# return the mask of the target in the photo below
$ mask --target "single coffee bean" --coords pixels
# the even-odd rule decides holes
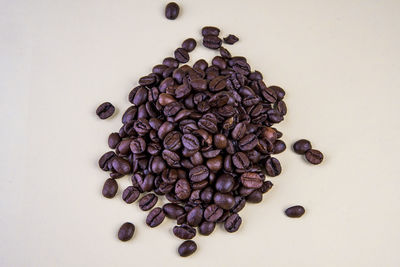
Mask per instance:
[[[193,38],[189,38],[185,40],[182,44],[182,48],[186,50],[188,52],[192,52],[195,48],[197,44],[195,40]]]
[[[293,144],[293,150],[298,154],[304,155],[308,150],[312,149],[312,145],[311,145],[310,141],[303,139],[301,139],[297,141]]]
[[[213,222],[203,221],[199,227],[199,233],[202,235],[208,236],[209,235],[214,231],[216,224],[217,223]]]
[[[239,42],[239,38],[234,35],[230,34],[227,37],[223,38],[224,42],[231,45],[237,42],[238,40]]]
[[[243,209],[246,203],[246,201],[243,197],[239,196],[236,196],[235,199],[235,204],[231,210],[232,212],[237,213]]]
[[[127,241],[131,239],[132,238],[135,231],[135,227],[132,223],[128,222],[125,222],[120,228],[118,232],[118,236],[119,240],[123,241]]]
[[[246,124],[241,122],[242,123],[238,123],[233,130],[232,129],[231,135],[234,140],[239,140],[245,136],[247,129]]]
[[[128,174],[131,172],[131,168],[129,162],[126,160],[120,157],[115,157],[112,162],[112,166],[116,172],[120,173],[121,174]]]
[[[158,198],[155,194],[151,193],[148,194],[142,197],[139,201],[139,207],[144,211],[150,210],[150,209],[154,207],[158,200]]]
[[[182,137],[182,142],[183,146],[189,150],[195,151],[199,149],[200,143],[198,139],[194,135],[190,134],[184,134]]]
[[[250,161],[246,154],[242,152],[236,152],[232,157],[232,161],[235,167],[239,169],[246,169],[249,167],[250,163]]]
[[[178,17],[180,9],[180,7],[175,2],[171,2],[167,4],[165,10],[165,17],[170,20],[174,20]]]
[[[162,159],[160,156],[156,156],[148,163],[152,163],[150,164],[151,170],[152,172],[158,174],[162,173],[162,172],[166,167],[167,165],[165,161],[164,160],[164,154]],[[163,154],[167,151],[165,150],[164,149]]]
[[[256,135],[252,134],[248,134],[239,140],[238,144],[239,148],[243,151],[249,151],[256,147],[259,142]]]
[[[273,185],[272,182],[268,181],[264,181],[262,186],[261,186],[260,190],[263,194],[267,192],[271,189]]]
[[[118,189],[118,185],[116,181],[113,179],[110,178],[106,180],[103,186],[102,193],[104,197],[109,198],[113,198],[116,194]]]
[[[257,189],[261,187],[263,183],[263,181],[259,174],[255,173],[248,172],[241,174],[240,180],[244,187],[251,189]]]
[[[228,193],[232,191],[234,187],[235,183],[233,176],[229,175],[231,174],[224,174],[220,175],[217,179],[215,183],[215,189],[218,191],[222,193]]]
[[[222,134],[216,134],[215,136],[214,134],[213,140],[215,147],[219,149],[224,149],[226,148],[228,143],[227,140],[226,136]]]
[[[215,157],[207,160],[206,165],[208,167],[209,171],[215,173],[222,169],[223,165],[223,159],[221,155],[219,155]]]
[[[231,214],[226,220],[224,224],[224,229],[225,227],[226,231],[232,233],[232,232],[236,232],[239,228],[242,222],[242,220],[240,216],[236,213]]]
[[[191,239],[195,237],[196,233],[196,229],[186,224],[182,224],[181,226],[175,226],[173,229],[173,231],[174,235],[181,239]]]
[[[174,53],[175,58],[179,61],[179,62],[184,63],[188,62],[190,58],[188,52],[189,51],[187,51],[183,48],[177,48]]]
[[[220,47],[219,50],[221,56],[226,59],[230,59],[232,57],[230,52],[225,48],[224,47]]]
[[[281,87],[277,86],[270,86],[269,88],[274,90],[276,93],[278,100],[282,100],[284,98],[285,94],[285,92]]]
[[[122,198],[126,203],[130,204],[136,201],[138,198],[140,194],[140,191],[136,188],[133,186],[129,186],[123,191]]]
[[[202,165],[200,165],[191,169],[189,173],[189,179],[193,182],[199,182],[204,180],[208,178],[209,174],[209,170],[206,166]]]
[[[146,149],[146,141],[142,138],[140,137],[135,139],[130,142],[130,150],[133,151],[131,152],[136,154],[143,153]]]
[[[281,166],[279,160],[275,158],[271,157],[269,158],[268,158],[265,164],[265,167],[267,175],[271,177],[274,177],[280,174],[281,172]]]
[[[305,157],[309,163],[316,165],[321,163],[322,162],[324,157],[322,153],[319,150],[311,149],[306,152]]]
[[[173,203],[168,203],[163,206],[163,210],[165,214],[168,218],[175,219],[176,219],[180,216],[185,213],[185,211],[180,205]]]
[[[181,148],[182,143],[181,142],[181,133],[177,131],[172,131],[167,134],[163,142],[164,146],[167,150],[176,151]]]
[[[260,203],[262,201],[263,195],[263,194],[260,189],[253,191],[250,195],[246,197],[246,201],[250,203]]]
[[[277,154],[281,153],[286,150],[286,144],[281,140],[276,140],[274,144],[273,150],[273,154]]]
[[[232,209],[235,204],[235,202],[234,197],[230,194],[225,194],[217,192],[217,193],[214,194],[214,198],[213,198],[216,205],[226,210],[228,210]]]
[[[285,213],[288,217],[295,218],[301,217],[305,212],[305,211],[304,207],[303,207],[299,205],[295,206],[292,206],[285,210]]]
[[[148,90],[144,86],[140,86],[137,91],[134,97],[133,102],[136,106],[139,106],[145,103],[147,99],[148,94]],[[142,83],[149,83],[151,84],[155,81],[148,79],[151,81],[146,81],[145,78],[142,78],[143,79]],[[147,80],[147,76],[146,78]]]
[[[121,138],[118,133],[111,133],[109,136],[108,140],[108,144],[110,148],[115,149],[121,140]]]
[[[217,204],[211,204],[205,209],[204,214],[204,219],[209,222],[216,222],[223,214],[224,210],[216,205]]]
[[[205,35],[203,39],[203,45],[206,47],[210,49],[219,49],[221,47],[222,41],[218,36],[210,35]]]
[[[111,103],[107,102],[106,102],[102,104],[96,109],[96,112],[97,116],[101,119],[106,119],[112,116],[115,110],[115,108]]]
[[[113,151],[109,151],[102,155],[98,162],[99,167],[103,170],[106,171],[111,170],[108,167],[109,163],[114,159],[115,155],[115,153]]]
[[[191,190],[189,182],[185,179],[179,179],[175,185],[175,193],[178,198],[182,200],[188,199],[191,193]]]
[[[220,32],[220,31],[221,30],[216,27],[210,26],[206,26],[202,28],[202,35],[204,36],[209,35],[218,36]]]
[[[187,223],[191,226],[197,226],[201,223],[203,216],[203,210],[200,206],[196,206],[196,207],[192,209],[192,210],[187,213]]]
[[[164,221],[165,215],[163,211],[160,207],[157,207],[150,211],[146,219],[146,224],[151,227],[155,227],[159,225]]]
[[[186,240],[188,241],[184,241],[178,248],[178,252],[180,256],[185,257],[192,255],[197,249],[197,245],[195,242],[191,240]]]

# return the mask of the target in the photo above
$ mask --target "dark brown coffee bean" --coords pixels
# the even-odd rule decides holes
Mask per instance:
[[[131,167],[128,161],[120,157],[114,157],[114,158],[112,162],[112,166],[115,171],[121,174],[129,174],[131,171]]]
[[[239,38],[234,35],[230,34],[227,37],[223,38],[224,42],[231,45],[237,42],[238,40],[239,42]]]
[[[235,202],[234,197],[230,194],[225,194],[217,192],[218,193],[215,193],[213,198],[216,205],[226,210],[228,210],[232,209],[235,204]]]
[[[106,119],[112,116],[115,110],[115,108],[112,104],[108,102],[105,102],[99,106],[96,110],[96,112],[97,116],[101,119]]]
[[[274,144],[273,150],[273,154],[277,154],[281,153],[286,150],[286,144],[281,140],[276,140]]]
[[[242,152],[236,152],[232,157],[232,161],[235,167],[239,169],[245,169],[249,167],[250,163],[250,161],[246,154]]]
[[[191,169],[189,173],[189,179],[193,182],[199,182],[204,180],[208,178],[209,174],[209,170],[206,166],[202,165],[200,165]]]
[[[285,92],[281,87],[277,86],[270,86],[269,88],[274,90],[277,96],[278,101],[279,100],[282,100],[284,98],[285,94]]]
[[[182,224],[181,226],[175,226],[173,229],[173,231],[174,235],[181,239],[191,239],[195,237],[196,233],[196,229],[186,224]]]
[[[279,160],[275,158],[271,157],[269,158],[268,158],[265,164],[265,167],[267,175],[271,177],[274,177],[280,174],[281,172],[281,166]]]
[[[180,9],[178,5],[174,2],[171,2],[167,4],[165,8],[165,17],[170,20],[174,20],[178,17]]]
[[[226,86],[226,78],[222,76],[218,76],[216,77],[210,81],[209,86],[209,90],[213,92],[217,92],[223,90]]]
[[[179,61],[179,62],[184,63],[188,62],[190,58],[188,53],[189,52],[182,48],[177,48],[174,53],[175,58]]]
[[[189,38],[185,40],[182,44],[182,48],[186,50],[188,52],[192,52],[195,48],[197,44],[195,40],[193,38]]]
[[[231,135],[234,140],[239,140],[244,137],[245,133],[246,135],[247,128],[245,123],[241,122],[239,123],[238,123],[232,131]]]
[[[167,150],[176,151],[181,148],[182,143],[181,142],[181,133],[177,131],[172,131],[167,134],[163,142],[164,146]]]
[[[106,180],[103,186],[102,193],[104,197],[109,198],[113,198],[116,194],[118,190],[118,186],[117,182],[113,179],[110,178]]]
[[[211,49],[217,49],[221,47],[222,41],[218,36],[210,35],[205,35],[203,39],[203,45],[208,48]]]
[[[98,162],[99,167],[103,170],[106,171],[111,170],[108,167],[109,163],[114,159],[115,155],[116,154],[112,151],[108,151],[110,152],[107,152],[103,155],[101,157]]]
[[[200,206],[196,206],[196,207],[192,209],[192,210],[187,213],[187,218],[186,216],[187,222],[190,226],[197,226],[201,223],[203,216],[203,210]]]
[[[261,186],[260,190],[263,194],[269,191],[273,186],[272,182],[268,181],[264,181],[262,186]]]
[[[246,201],[243,197],[239,196],[236,196],[235,199],[235,204],[231,210],[232,212],[237,213],[243,209],[246,203]]]
[[[175,193],[178,198],[182,200],[188,199],[191,193],[191,190],[189,182],[185,179],[179,179],[175,185]]]
[[[185,210],[180,205],[172,203],[168,203],[163,206],[163,210],[165,214],[168,218],[175,219],[176,219],[180,216],[185,213]]]
[[[166,167],[166,163],[163,159],[164,157],[164,155],[162,159],[160,156],[156,156],[150,160],[149,163],[150,168],[151,166],[151,171],[156,174],[160,174]],[[164,151],[163,154],[165,151],[164,149]]]
[[[159,225],[164,221],[165,215],[163,211],[160,207],[157,207],[150,211],[146,219],[146,224],[151,227],[155,227]]]
[[[186,240],[188,241],[184,241],[178,248],[178,252],[181,257],[186,257],[192,255],[197,249],[197,245],[194,241],[190,240]]]
[[[202,35],[204,36],[209,35],[218,36],[220,32],[220,29],[216,28],[218,27],[210,26],[206,26],[202,28]]]
[[[164,139],[167,134],[174,129],[175,125],[173,123],[166,121],[160,126],[160,127],[157,133],[159,138],[162,139]]]
[[[263,183],[263,181],[259,174],[255,173],[248,172],[241,174],[240,180],[244,187],[251,189],[257,189],[261,187]]]
[[[158,200],[158,198],[155,194],[151,193],[148,194],[142,197],[139,201],[139,207],[144,211],[150,210],[150,209],[154,207]]]
[[[162,153],[162,157],[168,165],[172,167],[177,168],[181,167],[180,160],[180,156],[176,153],[172,151],[168,150],[164,150]],[[165,169],[165,166],[164,167]]]
[[[190,86],[191,86],[193,90],[198,91],[206,91],[207,89],[207,81],[204,79],[198,78],[190,81]]]
[[[163,93],[159,95],[158,101],[161,106],[165,106],[173,102],[176,102],[176,100],[172,95],[165,93]]]
[[[115,149],[121,140],[121,138],[118,133],[111,133],[109,136],[108,140],[108,144],[110,148]]]
[[[298,206],[293,206],[285,210],[285,213],[288,217],[295,218],[301,217],[305,212],[305,210],[303,206],[297,205]]]
[[[204,219],[209,222],[216,222],[223,214],[224,210],[216,205],[217,204],[211,204],[205,209],[204,214]]]
[[[139,190],[133,186],[129,186],[123,191],[122,198],[126,203],[130,204],[136,201],[138,198],[140,194]]]
[[[222,169],[223,163],[223,159],[221,155],[216,156],[207,160],[206,165],[210,171],[215,173]]]
[[[258,190],[253,191],[250,195],[246,197],[246,201],[250,203],[259,203],[261,202],[263,197],[263,193],[258,189]]]
[[[221,174],[217,179],[215,183],[215,189],[220,192],[223,193],[228,193],[232,191],[234,187],[235,183],[233,176],[229,174]]]
[[[301,139],[297,141],[293,144],[293,150],[298,154],[304,155],[308,150],[312,149],[312,145],[311,145],[310,141],[309,141],[305,139]]]
[[[232,233],[232,232],[236,232],[239,228],[242,222],[242,220],[240,216],[236,213],[231,214],[226,220],[224,224],[224,227],[226,231]]]
[[[217,57],[214,57],[212,61],[212,65],[216,66],[221,70],[226,69],[227,65],[226,61],[224,60],[225,59],[219,56],[215,56]]]
[[[200,144],[198,139],[194,135],[190,134],[184,134],[181,139],[182,139],[182,142],[183,146],[189,150],[195,151],[199,149]]]
[[[209,235],[214,231],[216,224],[217,223],[205,221],[204,222],[203,221],[199,227],[199,233],[202,235],[208,236]]]
[[[135,231],[135,227],[132,223],[128,222],[125,222],[120,228],[118,232],[118,236],[119,240],[123,241],[127,241],[131,239],[132,238]]]
[[[252,134],[248,134],[239,140],[238,144],[239,148],[243,151],[249,151],[255,148],[259,142],[256,135]]]
[[[230,52],[225,48],[224,47],[220,47],[219,50],[221,56],[226,59],[230,59],[232,57]]]
[[[308,162],[315,165],[320,164],[323,160],[324,156],[323,155],[319,150],[311,149],[306,152],[305,157]]]
[[[130,150],[133,151],[131,152],[136,154],[143,153],[146,149],[146,141],[142,138],[140,137],[135,139],[130,142]]]

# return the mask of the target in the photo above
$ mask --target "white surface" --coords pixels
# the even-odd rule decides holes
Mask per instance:
[[[400,266],[398,247],[400,239],[399,177],[400,93],[400,1],[344,1],[180,1],[181,13],[176,21],[168,21],[163,17],[163,8],[167,1],[140,1],[0,0],[0,136],[2,151],[0,155],[1,182],[0,187],[0,266],[142,266],[245,266]],[[150,229],[144,224],[145,213],[140,211],[137,204],[127,205],[120,198],[121,190],[113,200],[102,198],[101,187],[107,175],[97,168],[97,159],[107,149],[107,135],[119,128],[122,111],[128,107],[127,95],[138,79],[172,52],[187,37],[200,38],[199,29],[205,25],[218,25],[224,36],[231,32],[240,37],[240,42],[229,48],[233,54],[246,56],[252,67],[263,72],[267,84],[277,84],[286,89],[289,113],[284,122],[277,127],[284,132],[284,139],[289,146],[298,138],[307,138],[327,156],[322,166],[311,166],[289,150],[278,156],[284,168],[281,176],[271,179],[275,185],[260,205],[248,205],[241,213],[243,224],[237,233],[229,234],[220,229],[209,237],[196,237],[199,249],[195,255],[185,259],[177,256],[176,249],[181,242],[170,232],[174,222],[167,220],[158,228]],[[95,108],[105,100],[114,103],[119,110],[113,119],[102,121],[95,116]],[[136,234],[130,242],[120,243],[115,236],[119,227],[125,220],[136,224]],[[308,212],[300,219],[290,219],[283,215],[283,210],[293,204],[303,204]],[[199,47],[190,55],[195,59],[215,56],[215,52]],[[129,184],[129,178],[119,179],[120,189]]]

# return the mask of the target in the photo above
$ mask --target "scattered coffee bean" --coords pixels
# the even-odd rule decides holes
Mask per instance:
[[[136,201],[138,198],[140,194],[140,191],[136,188],[133,186],[129,186],[123,191],[122,198],[126,203],[130,204]]]
[[[205,36],[210,35],[214,36],[218,36],[220,32],[220,31],[221,30],[216,27],[211,26],[207,26],[202,28],[202,35]]]
[[[123,241],[127,241],[131,239],[132,238],[135,231],[135,227],[132,223],[126,222],[120,228],[118,232],[118,236],[119,240]]]
[[[321,163],[322,162],[324,157],[322,153],[319,150],[311,149],[306,152],[305,157],[309,163],[316,165]]]
[[[221,47],[222,41],[218,36],[210,35],[205,35],[203,39],[203,45],[208,48],[211,49],[217,49]]]
[[[285,210],[285,214],[289,217],[296,218],[301,217],[305,212],[305,211],[304,207],[303,207],[299,205],[295,206],[292,206]]]
[[[293,149],[296,153],[304,155],[308,150],[312,149],[311,143],[308,140],[302,139],[297,141],[293,144]]]
[[[181,226],[175,226],[173,229],[173,231],[174,235],[181,239],[191,239],[195,237],[196,233],[196,229],[186,224],[182,224]]]
[[[139,207],[144,211],[150,210],[150,209],[154,207],[158,200],[158,198],[155,194],[151,193],[142,197],[139,201]]]
[[[239,228],[242,222],[242,220],[240,216],[236,213],[231,214],[226,220],[224,224],[224,229],[225,227],[226,231],[232,233],[232,232],[236,232]]]
[[[167,19],[172,20],[176,19],[177,18],[179,14],[180,8],[175,2],[171,2],[167,4],[165,10],[165,15]]]
[[[157,226],[161,224],[163,221],[165,217],[165,215],[163,211],[160,207],[157,207],[150,211],[146,219],[146,224],[152,228]]]
[[[110,178],[105,181],[102,192],[103,196],[107,198],[113,198],[116,194],[118,189],[118,185],[116,181],[113,179]]]
[[[216,224],[217,223],[213,222],[203,221],[199,227],[199,232],[201,235],[205,235],[205,236],[209,235],[214,231]]]
[[[195,48],[197,44],[195,40],[196,39],[190,38],[187,39],[183,42],[181,47],[187,51],[188,52],[192,52]]]
[[[231,45],[237,42],[238,40],[239,42],[239,38],[234,35],[230,34],[227,37],[223,38],[224,42]]]
[[[112,116],[115,110],[115,108],[111,103],[107,102],[106,102],[102,104],[96,109],[96,112],[97,116],[101,119],[106,119]]]
[[[191,255],[197,250],[197,246],[195,242],[191,240],[186,240],[188,241],[185,241],[179,246],[178,251],[179,255],[183,257],[186,257]]]

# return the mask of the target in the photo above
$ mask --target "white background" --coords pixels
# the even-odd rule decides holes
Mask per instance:
[[[179,1],[181,12],[176,21],[168,21],[163,15],[166,1],[110,0],[0,0],[0,170],[0,266],[142,266],[251,266],[399,266],[400,216],[400,165],[399,161],[400,107],[400,2],[396,0],[274,1],[212,1]],[[108,176],[97,167],[98,157],[106,151],[108,134],[119,129],[122,112],[128,107],[127,95],[140,77],[148,73],[188,37],[200,38],[200,28],[206,25],[215,25],[221,28],[223,36],[234,32],[241,40],[229,48],[233,55],[245,55],[252,67],[263,73],[266,83],[280,85],[286,90],[289,113],[279,127],[289,148],[296,139],[307,138],[326,155],[325,161],[320,166],[312,166],[290,150],[278,156],[283,166],[282,176],[270,179],[275,185],[260,205],[248,205],[241,213],[243,224],[238,232],[230,234],[219,228],[209,237],[197,236],[198,251],[191,258],[180,258],[175,251],[181,242],[172,233],[173,222],[166,219],[161,226],[151,230],[144,223],[146,213],[139,210],[137,203],[128,206],[121,199],[121,190],[129,185],[129,177],[118,180],[120,189],[115,199],[109,200],[101,196],[102,183]],[[130,242],[122,243],[116,239],[117,228],[126,220],[136,224],[136,234]],[[118,108],[116,115],[103,122],[95,116],[95,108],[104,101],[110,101]],[[308,212],[300,219],[291,219],[283,215],[284,209],[293,204],[303,204]],[[211,59],[217,53],[199,46],[190,56],[195,60],[204,57]]]

